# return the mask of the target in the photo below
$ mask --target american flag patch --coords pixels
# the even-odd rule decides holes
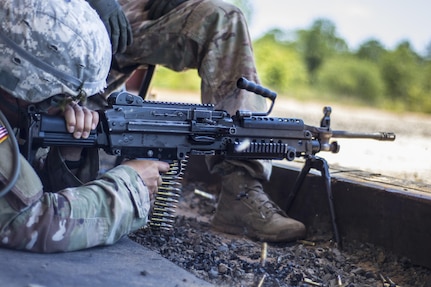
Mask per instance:
[[[4,126],[0,124],[0,143],[1,143],[7,139],[8,138],[8,134],[7,130]]]

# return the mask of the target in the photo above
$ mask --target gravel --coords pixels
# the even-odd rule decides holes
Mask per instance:
[[[431,283],[431,270],[412,264],[408,258],[398,256],[371,244],[360,242],[345,242],[341,251],[332,240],[332,231],[318,230],[306,241],[278,244],[269,244],[253,241],[241,236],[235,236],[221,233],[211,229],[210,221],[216,206],[216,199],[209,199],[196,194],[195,189],[203,190],[216,196],[218,192],[200,183],[186,183],[183,188],[173,229],[169,231],[156,231],[149,229],[144,229],[129,235],[133,240],[159,253],[166,258],[200,278],[218,286],[330,286],[366,287],[371,286],[398,287],[428,287]],[[331,166],[341,167],[346,170],[362,170],[431,185],[430,173],[431,149],[430,141],[431,133],[431,116],[405,113],[385,112],[367,108],[340,106],[335,103],[324,103],[333,107],[331,128],[360,132],[393,131],[398,136],[395,142],[381,142],[370,140],[339,140],[342,150],[337,154],[321,154]],[[303,119],[307,124],[318,125],[322,116],[323,103],[313,103],[279,98],[271,116],[296,117]],[[157,100],[199,102],[199,96],[195,94],[163,93],[157,95]],[[262,258],[262,251],[267,249],[265,261]],[[421,161],[413,160],[420,155]]]
[[[224,234],[211,229],[210,220],[216,206],[216,200],[200,196],[195,193],[196,188],[204,191],[202,184],[188,183],[183,189],[183,193],[178,206],[174,228],[170,231],[156,231],[149,229],[143,229],[129,235],[133,240],[154,251],[200,278],[217,286],[315,286],[346,286],[350,287],[387,286],[393,287],[398,286],[427,287],[431,281],[431,271],[422,267],[412,265],[408,258],[400,257],[371,244],[356,242],[345,244],[342,250],[338,249],[331,239],[332,234],[322,231],[305,241],[277,244],[270,244],[250,240],[242,236]],[[383,285],[383,279],[387,280],[387,285]],[[266,248],[266,257],[262,254]],[[215,192],[209,189],[209,193]]]

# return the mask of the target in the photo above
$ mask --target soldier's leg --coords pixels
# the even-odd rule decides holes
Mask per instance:
[[[124,54],[116,55],[116,62],[120,68],[141,64],[152,64],[165,66],[176,71],[182,71],[186,69],[197,69],[201,80],[202,103],[212,103],[218,108],[225,109],[231,114],[240,109],[266,111],[265,100],[259,96],[236,88],[236,81],[243,76],[252,81],[259,82],[255,67],[252,48],[247,25],[242,12],[236,7],[223,1],[197,0],[189,0],[159,19],[152,21],[145,20],[148,14],[143,8],[147,1],[130,1],[120,0],[131,24],[134,36],[134,41]]]
[[[201,78],[201,95],[203,103],[212,103],[219,109],[224,109],[233,114],[239,109],[257,111],[266,111],[266,102],[261,96],[236,88],[236,80],[243,76],[254,82],[259,83],[254,61],[252,47],[245,18],[239,9],[223,1],[197,0],[189,0],[156,21],[144,21],[146,14],[136,1],[123,1],[123,7],[131,23],[134,35],[134,44],[123,54],[115,57],[120,68],[130,66],[137,63],[163,65],[177,71],[196,67]],[[211,172],[221,172],[223,176],[223,184],[217,210],[213,222],[214,226],[223,231],[231,233],[243,233],[251,237],[267,241],[286,241],[305,236],[304,224],[287,217],[264,193],[261,181],[270,179],[271,163],[267,161],[228,161],[215,157],[210,157],[207,162]]]

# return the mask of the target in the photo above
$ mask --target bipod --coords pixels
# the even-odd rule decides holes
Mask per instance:
[[[336,220],[331,183],[331,179],[329,171],[329,167],[326,160],[314,155],[308,156],[303,167],[300,173],[297,177],[294,185],[292,190],[288,196],[287,201],[286,210],[287,212],[290,208],[305,179],[311,168],[319,170],[324,181],[327,195],[332,224],[334,236],[336,242],[338,247],[341,248],[341,242],[339,234]]]

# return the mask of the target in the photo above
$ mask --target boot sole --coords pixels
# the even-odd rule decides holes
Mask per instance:
[[[305,237],[305,231],[299,231],[295,233],[289,232],[289,234],[262,234],[262,232],[252,229],[251,230],[241,226],[231,225],[221,222],[217,220],[212,220],[212,227],[217,230],[221,232],[236,235],[243,235],[249,237],[250,239],[268,242],[289,242],[297,240]]]

